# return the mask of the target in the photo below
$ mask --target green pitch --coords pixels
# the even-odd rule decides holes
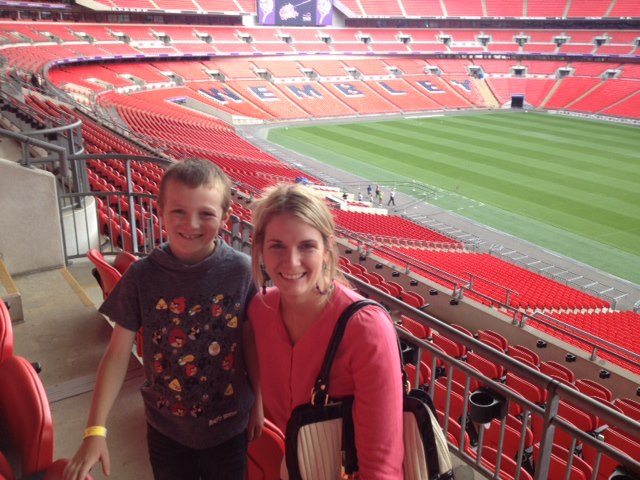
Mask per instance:
[[[372,181],[384,183],[417,181],[426,184],[434,193],[426,201],[636,283],[640,283],[640,128],[629,126],[553,115],[518,112],[497,112],[478,115],[458,115],[415,119],[282,128],[270,130],[269,140]]]

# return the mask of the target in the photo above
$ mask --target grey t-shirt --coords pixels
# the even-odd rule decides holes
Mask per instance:
[[[242,432],[247,427],[249,412],[254,400],[245,369],[242,346],[242,331],[246,308],[255,291],[251,278],[249,257],[218,240],[215,253],[196,265],[184,265],[173,256],[166,245],[156,249],[147,257],[132,264],[100,308],[101,312],[126,329],[137,331],[143,327],[143,357],[146,380],[141,389],[148,422],[163,434],[188,447],[199,449],[215,446]]]

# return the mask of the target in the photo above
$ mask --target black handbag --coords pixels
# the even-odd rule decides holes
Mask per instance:
[[[347,307],[338,320],[326,353],[320,373],[314,386],[310,403],[298,406],[293,411],[287,425],[285,439],[286,464],[290,480],[334,480],[357,474],[358,468],[352,412],[353,397],[331,399],[328,394],[329,387],[328,383],[330,370],[348,321],[358,310],[368,305],[383,307],[378,303],[371,300],[360,300]],[[420,390],[409,390],[406,374],[401,362],[404,397],[404,480],[445,480],[454,478],[448,446],[443,432],[438,423],[433,403],[427,392]],[[398,340],[399,357],[402,361],[400,345]]]

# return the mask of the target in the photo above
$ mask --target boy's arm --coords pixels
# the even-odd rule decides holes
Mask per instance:
[[[105,426],[108,416],[123,383],[131,356],[131,351],[136,332],[124,328],[116,324],[106,351],[99,365],[87,426]],[[105,475],[110,475],[110,461],[105,437],[99,436],[90,436],[84,439],[79,449],[65,469],[64,480],[83,480],[95,464],[100,460]]]
[[[246,321],[243,325],[243,345],[244,359],[250,383],[255,395],[255,403],[252,409],[248,427],[248,437],[249,441],[257,439],[261,434],[264,422],[264,416],[260,383],[260,373],[255,342],[254,332],[250,322]]]

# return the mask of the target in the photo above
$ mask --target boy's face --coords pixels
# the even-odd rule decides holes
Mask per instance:
[[[158,209],[169,239],[171,252],[177,259],[186,264],[194,264],[203,260],[213,252],[216,238],[221,227],[228,219],[230,211],[223,216],[222,209],[223,196],[220,188],[216,185],[208,185],[191,188],[182,183],[170,180],[166,187],[163,206]]]

